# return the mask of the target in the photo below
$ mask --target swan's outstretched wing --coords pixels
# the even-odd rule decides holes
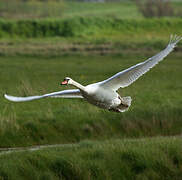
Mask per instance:
[[[49,97],[53,97],[68,98],[83,98],[79,89],[73,89],[71,90],[65,90],[57,92],[55,92],[51,93],[38,96],[21,97],[19,97],[12,96],[5,94],[4,97],[9,100],[15,102],[19,102],[28,101],[44,98]]]
[[[99,84],[105,88],[109,88],[115,90],[119,89],[121,87],[123,88],[128,86],[138,79],[138,78],[144,74],[161,61],[174,49],[176,45],[182,38],[182,37],[175,36],[171,36],[169,43],[165,49],[159,53],[145,61],[141,63],[135,65],[127,69],[116,74],[108,79],[99,83]]]

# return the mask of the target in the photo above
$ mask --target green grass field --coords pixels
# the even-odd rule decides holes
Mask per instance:
[[[69,17],[82,16],[80,17],[100,16],[130,18],[137,18],[135,17],[141,18],[142,16],[138,11],[136,6],[133,2],[127,1],[128,2],[102,3],[92,3],[86,2],[88,3],[76,2],[72,1],[72,2],[68,1],[60,2],[46,2],[48,3],[42,2],[18,2],[14,0],[13,2],[3,1],[1,2],[0,9],[1,11],[0,16],[3,18],[7,19],[11,18],[16,19],[25,19],[53,17],[62,18]]]
[[[52,2],[50,1],[46,3],[47,2],[41,2],[31,1],[23,2],[15,0],[11,1],[1,0],[0,7],[0,17],[1,17],[5,19],[23,19],[46,18],[61,18],[84,17],[91,17],[95,16],[100,17],[111,17],[127,19],[134,19],[138,18],[139,19],[143,18],[143,16],[139,11],[134,2],[129,0],[127,1],[116,2],[98,3],[94,3],[84,2],[86,3],[71,1],[66,1]],[[182,3],[179,1],[172,1],[172,6],[174,10],[180,12],[182,9]]]
[[[66,3],[66,6],[63,17],[69,17],[82,16],[80,17],[100,16],[124,18],[142,18],[142,16],[135,5],[136,4],[130,1],[125,1],[127,2],[119,2],[97,3],[86,3],[70,2]]]
[[[181,127],[182,123],[181,118],[181,104],[182,100],[181,93],[181,85],[180,81],[182,74],[180,70],[181,64],[181,52],[173,52],[166,59],[131,86],[120,91],[122,96],[132,95],[133,100],[131,108],[128,112],[119,114],[106,111],[93,106],[83,100],[57,99],[44,99],[31,102],[17,103],[8,102],[1,95],[0,142],[0,147],[15,146],[24,146],[36,144],[69,143],[76,142],[85,139],[100,139],[100,140],[117,137],[139,137],[159,135],[176,135],[181,134]],[[146,59],[155,53],[148,53],[147,55],[125,54],[99,56],[101,55],[67,55],[54,57],[30,56],[4,56],[0,57],[0,79],[1,85],[0,92],[3,96],[4,93],[19,96],[37,95],[62,90],[68,87],[61,87],[60,82],[67,76],[71,77],[84,85],[103,80],[122,70]]]
[[[0,154],[0,178],[5,179],[59,179],[101,179],[135,179],[139,180],[144,179],[156,180],[167,179],[171,179],[180,180],[182,175],[181,167],[182,165],[182,148],[181,150],[182,142],[181,137],[165,138],[159,137],[157,138],[143,138],[139,140],[137,139],[126,139],[122,140],[116,139],[108,140],[103,142],[85,141],[75,145],[65,145],[61,147],[51,148],[46,148],[41,150],[35,151],[13,152],[9,154]]]

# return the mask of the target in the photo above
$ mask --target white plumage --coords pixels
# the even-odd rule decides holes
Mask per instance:
[[[78,89],[74,89],[72,90],[67,90],[56,92],[51,93],[38,96],[21,97],[17,97],[8,95],[6,94],[4,95],[6,99],[10,100],[11,101],[18,102],[29,101],[37,99],[39,99],[47,97],[53,97],[58,98],[56,97],[65,98],[83,98],[79,90]]]
[[[116,74],[108,79],[102,82],[104,86],[109,86],[114,90],[116,90],[120,88],[120,87],[123,88],[128,86],[138,79],[138,78],[144,74],[152,68],[161,61],[174,49],[176,45],[182,38],[182,37],[174,36],[175,37],[171,36],[169,43],[165,49],[156,55],[152,57],[141,63],[135,65],[127,69]]]
[[[116,92],[119,88],[123,88],[128,86],[137,80],[137,79],[148,71],[161,61],[175,48],[177,43],[182,39],[182,37],[177,36],[175,35],[176,36],[171,36],[170,40],[167,46],[164,50],[152,57],[141,63],[135,65],[127,69],[122,71],[107,79],[101,82],[96,83],[85,86],[83,86],[70,78],[65,78],[65,79],[62,83],[62,85],[68,84],[73,85],[73,86],[79,88],[77,89],[67,90],[45,94],[40,96],[18,97],[10,96],[6,94],[4,95],[6,99],[16,102],[29,101],[42,98],[49,97],[73,98],[84,98],[90,103],[102,108],[117,112],[123,112],[127,110],[131,104],[132,99],[130,98],[132,97],[120,97],[120,95]]]

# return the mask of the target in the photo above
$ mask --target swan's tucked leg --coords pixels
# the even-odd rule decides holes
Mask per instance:
[[[129,96],[125,97],[120,97],[121,103],[123,106],[130,107],[131,105],[132,98]]]
[[[120,97],[121,103],[117,108],[118,111],[120,112],[124,112],[128,110],[131,105],[132,98],[129,96],[125,97]]]
[[[124,112],[128,110],[131,104],[132,98],[130,96],[124,97],[120,97],[119,95],[119,98],[121,101],[120,105],[114,108],[109,109],[109,111],[118,112]]]

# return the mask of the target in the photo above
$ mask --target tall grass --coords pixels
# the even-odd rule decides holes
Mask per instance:
[[[19,124],[18,126],[17,120],[16,113],[13,108],[9,108],[12,110],[8,111],[8,106],[5,106],[5,107],[1,109],[0,116],[0,134],[2,137],[4,133],[7,132],[14,132],[12,131],[16,132],[19,128]]]
[[[161,137],[157,138],[130,139],[120,140],[114,139],[102,142],[85,141],[75,145],[66,145],[59,147],[49,148],[35,151],[13,152],[9,154],[0,154],[0,177],[3,179],[79,179],[151,179],[159,180],[164,179],[181,179],[182,173],[181,169],[182,163],[182,141],[180,137],[174,138],[164,138]]]

